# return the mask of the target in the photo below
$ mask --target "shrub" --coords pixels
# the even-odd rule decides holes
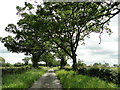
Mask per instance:
[[[1,66],[4,67],[12,67],[13,65],[9,63],[5,63]]]
[[[14,64],[15,67],[19,67],[24,66],[24,64],[19,62]]]
[[[25,66],[21,67],[14,67],[6,68],[8,67],[2,68],[2,74],[3,76],[7,74],[8,74],[21,73],[31,69],[31,67],[29,66]]]
[[[68,89],[72,90],[74,87],[75,89],[76,90],[76,88],[80,88],[77,90],[84,88],[93,88],[91,89],[96,88],[110,88],[108,89],[113,88],[117,88],[117,85],[116,84],[107,82],[100,79],[96,77],[92,77],[85,75],[78,75],[75,71],[71,71],[59,70],[61,71],[56,71],[56,73],[60,80],[63,86],[63,88],[67,89],[70,90]]]
[[[111,69],[103,68],[97,68],[93,67],[91,68],[79,68],[78,71],[79,74],[87,75],[91,76],[98,77],[104,80],[108,81],[118,84],[120,83],[119,79],[120,81],[120,72],[115,71]]]
[[[73,70],[72,69],[72,67],[70,66],[66,66],[63,68],[67,71]]]

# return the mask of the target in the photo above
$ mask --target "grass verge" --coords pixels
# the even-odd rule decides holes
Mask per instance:
[[[31,87],[32,83],[35,81],[48,70],[46,69],[33,69],[31,70],[26,72],[20,73],[22,74],[17,74],[7,75],[3,76],[2,81],[3,84],[2,88],[27,88]]]
[[[59,77],[61,84],[62,82],[63,88],[118,88],[116,84],[112,83],[109,83],[100,79],[96,77],[91,77],[83,75],[79,75],[75,73],[77,72],[71,71],[59,70],[61,71],[56,71],[56,73],[58,77],[58,79]]]

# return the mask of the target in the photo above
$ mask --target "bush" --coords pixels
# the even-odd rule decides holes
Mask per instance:
[[[79,74],[83,74],[83,75],[89,75],[89,76],[98,77],[104,80],[108,81],[118,84],[120,83],[120,81],[119,81],[120,80],[120,72],[118,72],[111,69],[107,69],[107,68],[95,68],[95,67],[92,67],[92,68],[79,68],[78,71]],[[119,79],[119,80],[118,79]]]
[[[2,74],[3,76],[7,74],[8,74],[21,73],[31,69],[31,67],[29,66],[25,66],[21,67],[14,67],[6,68],[8,67],[2,68]]]
[[[13,65],[9,63],[5,63],[1,66],[4,67],[12,67]]]
[[[73,70],[72,69],[72,67],[70,66],[66,66],[63,68],[67,71]]]
[[[75,71],[71,71],[59,70],[61,71],[56,71],[56,74],[60,80],[61,84],[62,82],[63,88],[70,90],[68,89],[73,90],[71,89],[75,88],[75,90],[78,88],[80,89],[85,88],[93,88],[91,89],[95,88],[110,88],[108,89],[113,88],[117,88],[118,86],[116,84],[107,82],[100,79],[96,77],[92,77],[85,75],[78,75]],[[94,89],[96,90],[98,89]]]
[[[19,67],[24,66],[24,64],[19,62],[14,64],[15,67]]]

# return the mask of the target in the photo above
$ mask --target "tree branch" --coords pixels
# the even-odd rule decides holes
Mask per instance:
[[[57,45],[58,46],[62,49],[72,58],[72,56],[64,47],[57,43],[59,42],[55,41],[54,41]]]

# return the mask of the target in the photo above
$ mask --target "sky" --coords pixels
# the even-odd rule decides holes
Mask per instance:
[[[110,65],[117,64],[118,64],[118,15],[111,19],[110,26],[109,26],[113,32],[111,36],[110,36],[107,34],[106,33],[102,34],[102,41],[100,45],[99,42],[99,34],[93,33],[92,35],[91,33],[91,38],[85,40],[85,45],[79,45],[78,49],[77,50],[77,59],[79,59],[81,60],[88,65],[92,64],[96,62],[101,63],[109,63]],[[4,37],[12,34],[8,33],[4,30],[7,25],[11,23],[16,24],[20,17],[17,15],[16,14],[17,12],[16,7],[17,5],[22,6],[23,6],[25,1],[28,1],[26,0],[1,0],[0,3],[0,13],[1,11],[0,18],[0,37]],[[4,58],[5,58],[6,62],[13,64],[19,62],[24,62],[21,60],[25,57],[27,57],[22,53],[12,53],[6,50],[8,49],[0,42],[0,56]],[[72,63],[72,60],[69,60],[68,63]]]

